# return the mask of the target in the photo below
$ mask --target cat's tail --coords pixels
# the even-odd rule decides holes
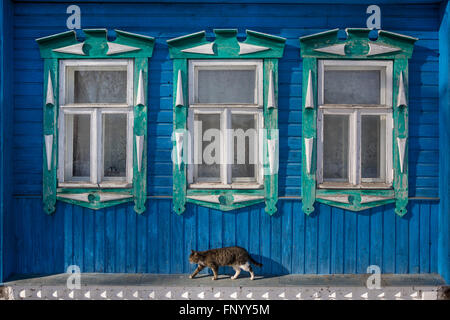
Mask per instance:
[[[249,261],[253,264],[259,267],[260,267],[264,266],[260,263],[256,261],[249,255]]]

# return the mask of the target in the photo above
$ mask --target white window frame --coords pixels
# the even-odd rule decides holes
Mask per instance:
[[[350,60],[319,60],[318,67],[318,100],[319,104],[317,120],[317,182],[319,188],[342,189],[387,189],[392,187],[393,177],[393,125],[392,102],[392,72],[393,62],[386,60],[372,61]],[[324,70],[381,70],[380,99],[381,105],[347,104],[324,104]],[[344,182],[339,179],[329,179],[324,182],[323,173],[323,119],[325,114],[342,115],[349,115],[348,179]],[[361,177],[361,115],[382,115],[386,116],[385,141],[385,147],[383,151],[385,155],[385,166],[384,179],[370,179]]]
[[[251,107],[263,107],[263,64],[262,60],[252,59],[227,59],[216,59],[214,60],[189,60],[189,99],[190,107],[222,107],[225,105],[238,108],[242,107],[246,108]],[[255,81],[254,104],[225,103],[223,104],[218,103],[214,104],[208,103],[196,103],[198,95],[198,79],[197,75],[199,70],[254,70],[256,71]]]
[[[189,108],[187,125],[191,141],[190,141],[193,151],[190,155],[190,162],[188,166],[188,180],[189,188],[196,189],[258,189],[263,187],[263,170],[262,161],[263,157],[262,142],[262,137],[264,124],[263,109],[263,64],[262,60],[235,60],[237,59],[230,60],[220,59],[218,60],[189,60],[189,99],[190,103]],[[255,69],[256,74],[255,81],[255,103],[251,104],[237,104],[229,103],[201,104],[195,103],[198,89],[197,75],[199,69],[208,70],[244,70]],[[220,181],[213,181],[206,179],[199,180],[197,174],[197,162],[196,155],[198,154],[197,145],[195,142],[194,123],[195,114],[220,114],[220,127],[222,143],[220,145],[221,162],[220,169]],[[251,178],[232,178],[233,148],[233,140],[231,126],[231,114],[250,114],[255,115],[257,135],[255,139],[255,146],[257,157],[255,160],[255,179]],[[229,153],[225,150],[231,150]]]
[[[58,186],[69,188],[128,188],[132,186],[133,172],[133,125],[134,121],[133,106],[133,75],[134,63],[132,59],[104,59],[98,60],[94,59],[76,60],[60,60],[60,106],[58,126],[59,130],[58,152]],[[120,67],[121,71],[125,65],[127,72],[127,95],[125,104],[103,103],[81,104],[65,104],[66,101],[73,101],[72,97],[67,98],[66,94],[70,95],[73,94],[73,75],[75,68],[78,70],[116,70]],[[127,116],[126,177],[104,177],[103,158],[103,114],[124,114]],[[82,177],[71,177],[71,162],[66,157],[66,151],[74,150],[72,144],[66,145],[66,133],[70,135],[70,128],[66,128],[65,115],[88,114],[90,117],[90,176],[85,179]]]

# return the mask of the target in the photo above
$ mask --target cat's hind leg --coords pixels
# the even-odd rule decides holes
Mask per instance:
[[[234,277],[233,275],[231,278],[232,280],[236,279],[240,274],[241,270],[239,265],[235,265],[233,266],[232,266],[235,271]]]
[[[239,267],[241,268],[245,271],[249,272],[251,276],[250,279],[253,280],[254,280],[254,273],[252,268],[250,264],[248,262],[244,264]]]

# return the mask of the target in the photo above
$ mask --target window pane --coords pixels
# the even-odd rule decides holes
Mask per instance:
[[[361,172],[362,178],[383,179],[385,175],[385,154],[384,150],[385,148],[386,116],[372,115],[361,115]]]
[[[74,99],[73,103],[126,103],[127,99],[127,71],[84,71],[76,70],[74,73]]]
[[[244,178],[246,177],[255,178],[255,167],[257,156],[256,143],[257,139],[256,124],[256,116],[249,114],[232,114],[233,143],[234,147],[234,157],[232,167],[232,178]]]
[[[103,145],[104,177],[126,177],[127,133],[127,114],[103,114],[102,118],[103,122]]]
[[[255,70],[198,70],[198,94],[196,103],[234,103],[251,104],[255,103]]]
[[[380,104],[380,70],[326,70],[324,73],[324,104]]]
[[[349,115],[324,115],[323,119],[323,176],[324,180],[343,180],[348,181],[348,176],[349,126]]]
[[[72,172],[70,174],[74,177],[90,177],[90,115],[83,115],[66,115],[66,130],[67,128],[66,140],[67,152],[72,151],[72,156],[68,158],[66,156],[67,161],[72,161]],[[70,146],[72,146],[72,150],[69,150]]]
[[[198,153],[197,156],[197,175],[199,179],[211,181],[220,181],[220,147],[221,143],[220,138],[220,114],[195,114],[194,121],[195,119],[195,132],[196,136],[195,139],[197,146]]]

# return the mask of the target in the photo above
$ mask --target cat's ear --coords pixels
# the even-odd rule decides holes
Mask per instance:
[[[191,254],[195,253],[195,251],[191,249]]]

